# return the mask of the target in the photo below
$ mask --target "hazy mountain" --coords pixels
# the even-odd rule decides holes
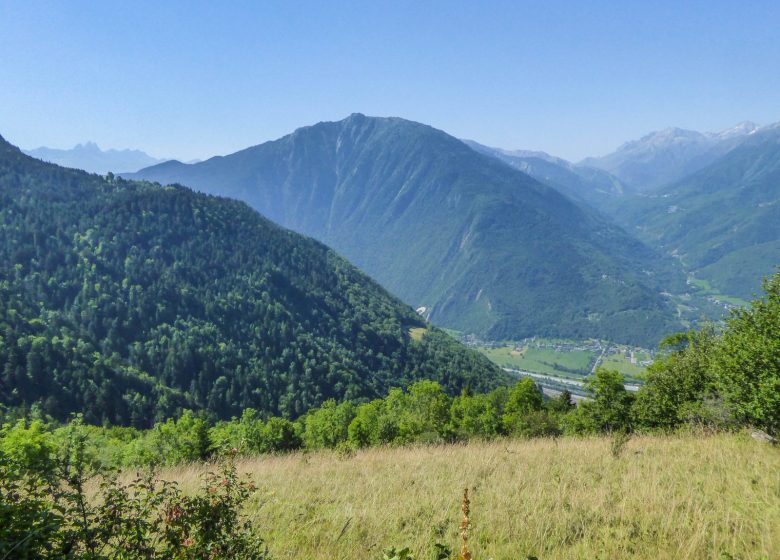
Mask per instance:
[[[115,173],[132,172],[164,161],[150,156],[142,151],[136,150],[101,150],[94,142],[88,142],[84,144],[78,144],[74,148],[65,150],[42,147],[31,150],[23,150],[26,154],[41,160],[66,167],[83,170],[104,175],[110,171]]]
[[[577,166],[563,159],[539,151],[507,150],[485,146],[474,141],[467,140],[463,141],[478,152],[497,158],[543,183],[547,184],[575,199],[587,202],[596,207],[601,207],[608,199],[621,196],[624,191],[624,186],[618,178],[603,170],[590,167]]]
[[[32,159],[0,139],[0,405],[27,410],[36,403],[43,412],[64,420],[71,412],[82,412],[88,421],[149,425],[157,419],[175,416],[183,407],[209,411],[224,419],[251,407],[266,413],[298,415],[330,398],[375,398],[419,378],[437,379],[453,394],[468,385],[481,391],[503,382],[503,374],[485,358],[426,324],[417,314],[324,245],[273,224],[241,202],[199,194],[185,188],[107,179]]]
[[[716,133],[704,133],[676,128],[669,128],[648,134],[640,139],[625,143],[614,152],[602,157],[590,157],[579,163],[583,166],[603,169],[618,177],[632,191],[647,192],[676,181],[705,167],[737,146],[757,130],[759,126],[750,122],[744,122],[732,128]]]
[[[723,292],[749,298],[760,290],[761,275],[769,275],[780,262],[780,126],[763,128],[749,137],[737,147],[705,168],[655,193],[626,201],[619,215],[627,226],[635,226],[645,239],[667,251],[674,251],[696,276],[706,279]]]
[[[206,192],[240,198],[277,222],[328,243],[438,324],[496,339],[541,335],[581,337],[596,336],[624,341],[651,342],[678,326],[670,306],[660,294],[662,280],[667,285],[679,280],[667,262],[593,210],[495,159],[478,153],[459,140],[431,127],[397,118],[372,118],[357,114],[339,122],[328,122],[301,129],[283,138],[194,165],[171,162],[148,168],[132,176],[167,183],[181,183]]]

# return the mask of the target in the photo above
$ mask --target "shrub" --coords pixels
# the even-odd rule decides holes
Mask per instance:
[[[569,434],[593,434],[601,432],[613,432],[626,431],[631,428],[631,415],[634,396],[625,389],[623,375],[616,371],[599,368],[594,375],[587,379],[585,387],[593,393],[593,399],[581,402],[577,408],[563,418],[564,431]]]
[[[780,434],[780,269],[773,278],[764,282],[765,298],[753,301],[749,309],[736,310],[728,321],[713,366],[716,384],[720,394],[740,421],[760,427],[773,434]]]
[[[712,395],[714,391],[711,367],[717,340],[712,327],[706,327],[698,332],[692,331],[667,337],[660,345],[672,350],[668,356],[658,359],[648,368],[644,386],[638,391],[633,410],[633,416],[636,424],[641,427],[670,429],[690,421],[694,422],[707,416],[703,410],[697,412],[704,401]]]
[[[534,381],[530,378],[522,378],[509,392],[508,400],[505,407],[505,412],[503,419],[504,430],[509,434],[520,433],[527,430],[526,417],[531,413],[539,411],[544,407],[544,398],[541,391]]]
[[[65,558],[97,560],[120,558],[129,560],[260,559],[268,558],[263,542],[241,516],[240,508],[253,489],[249,483],[239,478],[233,460],[224,462],[206,476],[202,489],[193,496],[183,495],[175,483],[157,480],[151,471],[129,483],[122,482],[115,473],[105,470],[94,459],[87,443],[88,431],[78,422],[73,422],[68,428],[66,441],[56,459],[25,461],[22,455],[0,451],[0,558]],[[86,489],[92,480],[98,484],[94,495],[88,495]],[[10,440],[3,437],[3,450],[19,439]]]
[[[349,402],[338,404],[331,398],[319,408],[312,411],[306,416],[304,422],[305,428],[303,439],[308,449],[335,448],[341,442],[347,441],[348,435],[348,428],[354,417],[354,406]]]

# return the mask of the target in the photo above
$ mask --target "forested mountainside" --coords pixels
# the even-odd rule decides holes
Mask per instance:
[[[342,121],[320,123],[274,141],[192,165],[170,161],[130,176],[167,183],[179,183],[210,193],[240,198],[282,225],[325,241],[412,306],[424,308],[427,317],[440,325],[494,339],[515,339],[535,335],[606,338],[617,341],[653,344],[665,333],[680,329],[674,308],[660,292],[681,289],[685,282],[672,259],[663,258],[592,209],[493,158],[475,152],[459,140],[431,127],[397,118],[374,118],[356,114]]]
[[[628,228],[632,228],[649,243],[678,256],[687,268],[700,278],[707,280],[721,292],[750,299],[760,290],[761,278],[771,274],[780,261],[780,126],[764,128],[753,134],[738,147],[705,168],[648,196],[627,199],[615,214]]]
[[[177,415],[184,408],[203,409],[225,419],[250,406],[265,413],[295,416],[329,399],[373,398],[419,378],[439,380],[452,394],[467,386],[484,391],[503,382],[503,374],[486,360],[425,323],[417,314],[324,245],[273,224],[243,203],[196,193],[182,187],[168,187],[88,174],[34,160],[0,138],[0,404],[12,408],[36,407],[60,420],[75,412],[83,412],[87,421],[148,426],[156,420]]]

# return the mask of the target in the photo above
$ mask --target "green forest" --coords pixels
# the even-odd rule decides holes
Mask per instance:
[[[725,431],[749,425],[780,436],[780,271],[765,283],[766,297],[753,302],[751,308],[735,311],[722,333],[711,327],[667,337],[663,343],[668,352],[649,367],[642,387],[636,393],[625,388],[622,373],[601,368],[586,381],[592,397],[575,407],[567,391],[554,398],[546,398],[530,377],[480,394],[467,387],[452,397],[438,381],[418,380],[405,389],[393,388],[382,399],[328,401],[293,420],[281,417],[264,418],[262,412],[248,407],[230,420],[218,420],[214,413],[189,411],[144,430],[128,427],[86,425],[81,417],[63,425],[38,413],[22,418],[7,416],[3,429],[1,450],[11,456],[22,441],[37,441],[36,446],[50,447],[52,452],[65,442],[74,428],[86,435],[92,453],[104,466],[121,467],[168,465],[201,460],[228,452],[250,455],[298,450],[337,449],[347,451],[369,446],[438,443],[505,437],[548,437],[677,430],[685,425]]]
[[[262,414],[294,418],[330,399],[347,400],[370,399],[384,395],[391,387],[422,379],[438,380],[450,395],[466,387],[487,391],[507,381],[495,366],[419,318],[415,313],[324,245],[274,225],[240,202],[195,193],[186,189],[87,174],[34,160],[0,139],[0,403],[8,411],[35,411],[62,421],[78,411],[87,423],[147,427],[192,408],[225,420],[250,407]],[[410,328],[428,328],[419,341],[409,337]]]

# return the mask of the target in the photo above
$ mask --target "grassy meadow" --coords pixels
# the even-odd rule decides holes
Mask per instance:
[[[435,542],[458,550],[461,490],[471,488],[472,551],[476,560],[559,559],[767,559],[780,557],[780,449],[759,443],[744,434],[637,436],[623,443],[613,438],[512,440],[442,446],[369,449],[350,454],[331,452],[289,454],[242,459],[238,466],[260,488],[250,502],[250,516],[267,542],[274,559],[368,560],[382,557],[382,549],[408,546],[417,560],[433,558]],[[186,490],[195,487],[205,467],[193,465],[164,470],[163,476],[180,482]]]
[[[519,369],[539,373],[571,378],[579,378],[590,373],[591,365],[596,356],[594,352],[578,351],[559,352],[548,348],[525,348],[517,351],[513,345],[494,348],[478,348],[482,353],[499,366]]]
[[[749,301],[738,297],[722,294],[707,281],[703,279],[697,278],[692,275],[688,275],[688,283],[698,290],[699,295],[706,297],[707,296],[712,296],[718,300],[737,307],[745,307],[749,306]]]
[[[637,363],[631,363],[630,359],[626,358],[623,354],[612,354],[604,357],[599,364],[602,367],[618,371],[623,374],[626,378],[635,379],[641,378],[647,369]],[[647,353],[635,353],[637,361],[649,360],[652,357]]]

